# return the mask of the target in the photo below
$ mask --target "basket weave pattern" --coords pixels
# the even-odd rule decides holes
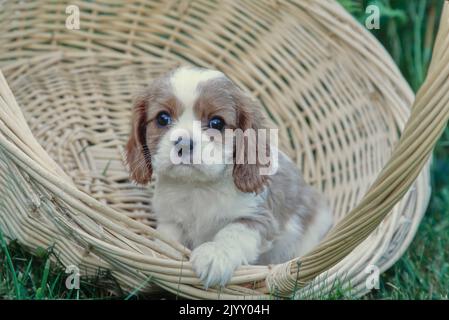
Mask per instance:
[[[95,274],[99,267],[107,269],[127,288],[139,287],[150,290],[155,285],[189,298],[263,298],[273,294],[289,297],[294,290],[300,297],[312,297],[333,291],[335,281],[340,281],[358,294],[365,293],[366,266],[374,263],[383,271],[400,257],[412,239],[427,205],[429,194],[428,156],[449,115],[444,106],[449,90],[438,95],[434,83],[447,86],[439,74],[435,65],[448,60],[441,34],[448,29],[448,21],[443,21],[428,80],[411,113],[414,96],[391,59],[379,43],[334,1],[142,1],[133,2],[119,1],[37,2],[7,1],[0,10],[0,78],[0,185],[3,191],[0,201],[0,227],[7,236],[17,239],[32,250],[53,245],[64,265],[78,265],[85,274]],[[151,206],[152,187],[139,187],[129,181],[122,152],[130,130],[130,111],[133,95],[156,76],[180,64],[192,64],[219,69],[261,101],[266,115],[279,130],[280,147],[295,160],[308,182],[322,190],[330,200],[335,215],[335,227],[322,244],[305,257],[277,266],[246,266],[239,268],[227,288],[203,290],[188,261],[178,261],[162,249],[153,239],[161,239],[188,256],[188,250],[157,233]],[[67,30],[65,7],[75,3],[81,10],[81,30]],[[437,123],[422,141],[412,134],[428,129],[430,119]],[[449,16],[447,7],[442,17]]]

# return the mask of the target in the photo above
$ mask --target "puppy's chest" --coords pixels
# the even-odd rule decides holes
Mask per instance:
[[[168,185],[161,183],[156,186],[153,202],[158,221],[176,224],[182,228],[184,241],[194,246],[213,239],[214,235],[227,224],[238,218],[256,214],[257,208],[261,201],[260,198],[252,194],[243,193],[237,190],[231,185],[218,185],[207,187],[200,187],[193,185]]]

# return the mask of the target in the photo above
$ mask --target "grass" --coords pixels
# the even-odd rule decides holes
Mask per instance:
[[[446,129],[434,152],[434,162],[432,166],[432,179],[433,193],[429,207],[413,242],[402,258],[389,270],[381,276],[380,289],[369,294],[363,299],[447,299],[449,291],[449,204],[449,129]],[[387,49],[412,87],[416,91],[423,82],[430,59],[435,32],[441,11],[443,0],[339,0],[342,5],[362,23],[367,15],[364,10],[369,4],[375,4],[379,6],[381,14],[380,29],[372,31]],[[107,271],[99,271],[95,277],[81,279],[80,290],[68,290],[65,285],[67,275],[60,265],[51,265],[49,259],[54,254],[51,249],[42,249],[36,256],[30,254],[14,240],[8,244],[0,231],[0,298],[13,299],[128,299],[141,298],[135,292],[125,295]],[[337,292],[333,295],[324,298],[352,298],[345,292]]]
[[[15,241],[13,241],[6,245],[6,238],[0,233],[0,298],[7,299],[90,299],[105,299],[117,297],[123,294],[118,287],[114,290],[112,278],[108,272],[99,272],[95,277],[85,278],[81,278],[80,290],[75,289],[71,290],[67,289],[65,284],[67,275],[61,264],[50,264],[50,257],[54,254],[51,248],[38,250],[37,255],[32,255]],[[111,289],[104,289],[107,287]]]

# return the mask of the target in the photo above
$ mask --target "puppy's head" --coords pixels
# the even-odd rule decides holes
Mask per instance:
[[[158,78],[135,99],[133,110],[132,129],[126,148],[127,161],[132,179],[141,184],[149,182],[153,173],[182,181],[217,181],[221,179],[232,178],[237,188],[244,192],[260,192],[267,181],[267,177],[260,174],[258,157],[254,162],[249,161],[247,153],[249,144],[256,145],[250,138],[255,136],[243,134],[235,135],[236,130],[242,133],[251,130],[255,132],[263,128],[263,120],[260,106],[239,88],[222,73],[218,71],[189,67],[181,67]],[[246,147],[236,150],[237,145]],[[229,140],[229,133],[233,134]]]

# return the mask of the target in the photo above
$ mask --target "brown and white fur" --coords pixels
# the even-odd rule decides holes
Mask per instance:
[[[283,153],[279,151],[278,170],[274,175],[260,175],[259,164],[172,164],[169,156],[174,144],[173,137],[174,130],[192,131],[192,122],[197,119],[206,126],[211,117],[218,116],[224,120],[226,129],[265,129],[260,105],[241,90],[221,72],[193,67],[181,67],[158,78],[135,100],[132,122],[132,130],[126,149],[128,163],[132,179],[141,184],[148,184],[153,174],[157,176],[153,203],[159,231],[193,250],[190,258],[193,268],[206,287],[226,284],[237,267],[244,264],[271,264],[284,262],[304,254],[320,241],[332,224],[332,216],[323,196],[306,184],[292,161]],[[172,119],[170,126],[160,127],[156,122],[156,118],[161,111],[168,113]],[[235,152],[223,156],[235,158]],[[202,136],[208,134],[203,130]]]

